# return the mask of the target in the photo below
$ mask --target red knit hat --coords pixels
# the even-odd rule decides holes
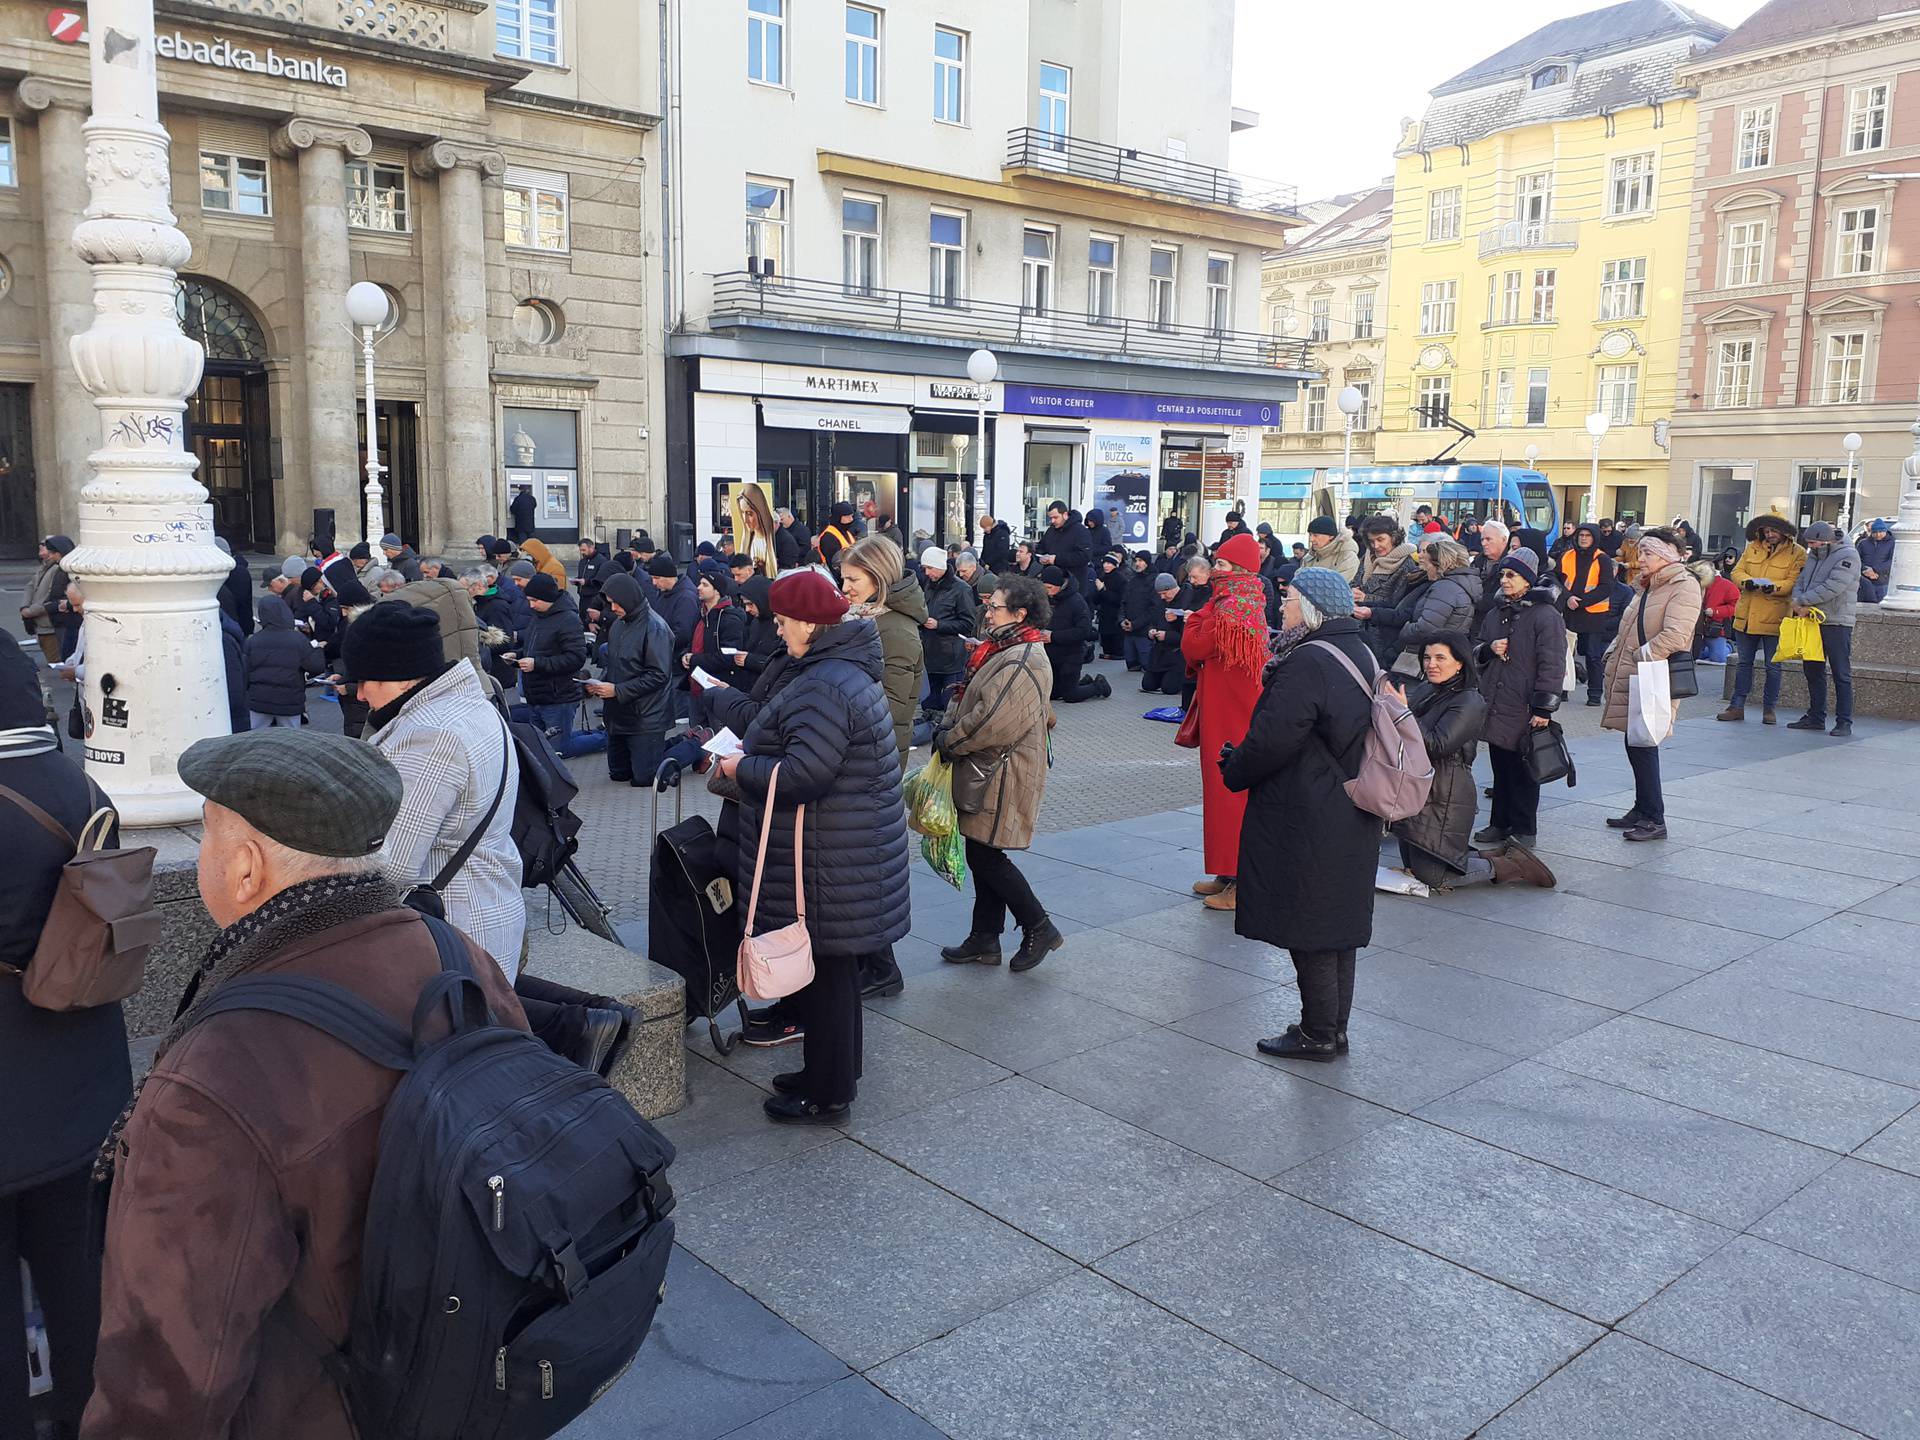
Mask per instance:
[[[1263,559],[1261,545],[1254,536],[1243,531],[1229,538],[1215,549],[1215,557],[1246,570],[1258,572]]]
[[[827,625],[837,624],[845,618],[848,607],[846,599],[826,576],[815,570],[797,570],[780,575],[771,585],[770,602],[774,614],[810,624]]]

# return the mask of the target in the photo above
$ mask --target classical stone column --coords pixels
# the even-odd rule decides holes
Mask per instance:
[[[364,158],[372,149],[371,136],[359,127],[295,118],[274,134],[273,149],[282,157],[297,157],[302,225],[302,293],[305,345],[301,375],[306,403],[308,486],[287,485],[285,493],[288,514],[281,527],[303,538],[310,527],[313,506],[334,508],[338,538],[343,546],[360,537],[377,542],[378,536],[362,537],[354,366],[357,350],[345,313],[345,295],[351,282],[345,168],[347,157]]]
[[[87,329],[93,315],[93,282],[88,267],[74,249],[73,237],[89,201],[83,125],[91,98],[85,86],[28,76],[15,90],[15,109],[22,118],[37,120],[43,238],[42,254],[47,293],[45,351],[53,428],[50,465],[39,479],[37,503],[41,534],[61,532],[72,525],[87,476],[87,456],[99,439],[98,419],[91,397],[66,362],[73,339]]]
[[[232,562],[216,548],[206,490],[192,478],[197,460],[183,449],[185,399],[199,384],[205,353],[180,328],[176,313],[176,273],[191,253],[170,209],[169,137],[158,121],[152,0],[92,0],[88,8],[92,113],[85,123],[85,178],[91,198],[71,243],[92,270],[95,298],[90,326],[71,341],[71,362],[97,408],[103,443],[89,458],[91,474],[80,494],[78,544],[65,566],[86,592],[85,756],[89,773],[111,796],[128,825],[178,824],[199,818],[200,800],[177,777],[177,758],[191,743],[230,729],[216,592]]]
[[[487,260],[483,180],[504,174],[504,158],[497,150],[441,139],[415,152],[412,168],[423,177],[438,176],[442,302],[442,467],[446,489],[444,505],[427,504],[427,543],[433,547],[451,549],[483,533],[496,532],[505,521],[496,501],[498,486],[494,456],[487,299]]]

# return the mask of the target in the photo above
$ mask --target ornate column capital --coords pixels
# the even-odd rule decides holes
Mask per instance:
[[[33,119],[40,113],[53,108],[71,109],[86,113],[91,107],[91,93],[88,85],[40,76],[28,76],[20,81],[14,91],[12,109],[20,119]]]
[[[371,153],[372,140],[368,132],[360,127],[296,116],[272,135],[271,145],[276,155],[290,159],[300,152],[318,147],[336,148],[350,158],[364,158]]]
[[[414,173],[423,178],[431,178],[442,172],[463,168],[473,168],[484,178],[499,178],[506,168],[504,154],[490,147],[440,138],[413,151],[412,166]]]

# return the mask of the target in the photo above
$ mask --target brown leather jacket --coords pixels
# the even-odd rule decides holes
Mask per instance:
[[[302,1023],[262,1012],[230,1012],[204,1021],[168,1050],[147,1082],[123,1138],[108,1215],[96,1388],[81,1431],[88,1440],[349,1440],[353,1434],[342,1401],[289,1312],[295,1308],[334,1344],[344,1343],[359,1284],[364,1217],[384,1111],[399,1077]],[[440,968],[431,936],[415,911],[389,908],[274,948],[245,975],[312,975],[350,988],[407,1027],[420,990]],[[524,1029],[526,1019],[502,972],[474,946],[469,952],[497,1019]]]

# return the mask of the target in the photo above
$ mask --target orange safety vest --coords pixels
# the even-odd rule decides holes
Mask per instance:
[[[822,538],[828,535],[832,535],[839,541],[839,545],[834,553],[838,554],[840,550],[852,546],[855,537],[831,523],[825,527],[821,533]],[[823,561],[831,561],[816,539],[815,549],[821,554]]]
[[[1570,549],[1563,553],[1560,564],[1562,578],[1570,590],[1584,593],[1592,590],[1597,583],[1599,564],[1604,555],[1597,546],[1590,553],[1591,561],[1586,585],[1575,583],[1575,575],[1580,552],[1576,549]],[[1589,614],[1607,613],[1611,607],[1611,597],[1583,602],[1582,613]]]

